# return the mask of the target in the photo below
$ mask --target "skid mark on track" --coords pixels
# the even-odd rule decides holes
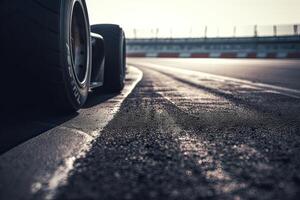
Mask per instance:
[[[245,182],[238,181],[231,177],[223,168],[221,161],[216,159],[212,156],[210,152],[212,147],[216,146],[215,142],[211,142],[206,141],[203,137],[199,137],[194,131],[182,129],[173,117],[165,110],[161,109],[161,113],[160,111],[159,114],[160,121],[164,122],[161,127],[160,132],[171,133],[173,137],[174,141],[178,142],[178,145],[181,153],[185,159],[194,160],[195,164],[201,169],[202,176],[209,182],[215,193],[215,195],[226,195],[242,189],[248,185]],[[187,169],[185,172],[187,177],[195,177],[193,173],[193,169]],[[240,198],[237,194],[234,198]],[[168,98],[165,99],[169,100]]]
[[[150,67],[146,64],[140,67],[144,69],[148,69],[152,71],[156,71],[162,75],[168,76],[178,82],[178,81],[190,86],[189,88],[195,88],[202,91],[206,91],[206,92],[226,99],[242,108],[252,109],[251,110],[255,109],[260,112],[273,114],[293,121],[295,120],[300,120],[300,115],[297,114],[300,109],[300,99],[294,97],[294,93],[284,93],[285,95],[281,92],[264,88],[259,87],[255,87],[238,82],[235,82],[231,80],[219,79],[208,76],[206,79],[200,76],[204,76],[201,72],[197,72],[186,70],[181,71],[180,68],[178,72],[177,69],[170,70],[171,67],[160,66],[162,67],[158,68],[157,65],[150,65]],[[214,77],[216,75],[211,75]]]
[[[210,141],[210,152],[212,151],[211,146],[217,147],[213,151],[220,154],[217,158],[221,159],[223,164],[219,165],[221,162],[214,163],[215,169],[206,172],[206,176],[212,180],[216,180],[217,191],[229,192],[235,190],[236,185],[233,180],[232,185],[222,186],[222,182],[228,178],[227,173],[224,173],[218,168],[226,166],[228,161],[221,158],[226,157],[225,153],[229,153],[238,158],[237,165],[243,166],[244,165],[250,168],[246,173],[252,170],[258,174],[254,179],[262,179],[262,183],[256,182],[255,184],[261,184],[264,188],[272,187],[272,173],[282,176],[280,169],[273,168],[279,164],[274,161],[274,157],[278,156],[280,158],[283,153],[288,160],[290,156],[288,152],[274,152],[270,154],[276,147],[280,149],[289,147],[291,143],[297,144],[300,138],[297,134],[299,127],[297,122],[287,122],[275,116],[245,107],[242,107],[221,96],[213,94],[184,83],[157,71],[143,69],[147,74],[151,74],[155,91],[161,95],[171,103],[189,116],[194,116],[194,118],[186,119],[181,123],[189,124],[186,126],[198,127],[203,131],[208,132],[213,131],[216,138],[215,144]],[[290,185],[285,188],[291,188],[291,192],[289,196],[295,195],[295,184],[292,180],[284,183],[280,182],[281,186],[283,184]],[[248,182],[237,184],[240,189],[250,187]],[[186,148],[202,147],[200,143],[193,144],[189,143]],[[228,137],[228,145],[220,138],[226,138]],[[254,160],[258,163],[249,165],[250,160]],[[207,156],[208,160],[203,161],[209,164],[209,156]],[[202,140],[202,145],[208,141]],[[230,151],[225,149],[230,147]],[[219,160],[214,157],[214,160]],[[288,166],[293,168],[293,165]],[[205,103],[209,104],[208,107]]]
[[[234,78],[217,75],[196,71],[165,66],[149,63],[140,63],[141,66],[148,67],[168,74],[176,77],[180,79],[188,80],[196,84],[201,85],[205,85],[205,86],[213,89],[217,89],[225,93],[231,92],[229,89],[234,89],[240,91],[241,93],[246,92],[252,92],[273,93],[278,94],[298,99],[300,99],[300,90],[287,88],[268,84],[260,83],[255,83],[250,81]]]
[[[184,112],[188,114],[196,117],[200,117],[201,122],[201,115],[207,121],[202,121],[202,125],[213,123],[211,122],[217,121],[216,125],[222,126],[229,121],[233,123],[236,121],[236,117],[243,119],[247,118],[250,114],[252,117],[253,115],[252,119],[258,119],[253,121],[253,125],[261,119],[253,116],[261,116],[257,112],[251,111],[249,109],[242,107],[227,99],[221,96],[216,95],[207,91],[196,88],[184,83],[182,83],[168,76],[156,71],[150,70],[145,71],[153,76],[153,86],[156,92],[166,99],[175,106]]]

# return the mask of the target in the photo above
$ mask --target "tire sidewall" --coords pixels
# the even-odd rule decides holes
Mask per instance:
[[[120,58],[119,57],[120,61],[120,66],[119,64],[120,68],[119,70],[120,82],[119,80],[120,84],[120,88],[123,88],[125,84],[125,80],[126,66],[125,68],[126,62],[126,46],[125,35],[123,31],[124,30],[121,30],[120,43],[120,48],[119,46],[120,52],[120,56],[119,54]]]
[[[61,31],[60,36],[60,43],[62,51],[60,60],[63,67],[64,85],[70,102],[75,109],[79,109],[85,102],[87,98],[89,89],[91,72],[91,53],[92,55],[90,40],[90,28],[87,9],[86,5],[84,0],[61,0],[61,22],[60,27]],[[80,3],[83,8],[85,17],[88,37],[87,41],[88,45],[87,72],[87,77],[84,82],[80,85],[76,79],[76,77],[74,69],[71,55],[70,32],[71,31],[72,15],[73,9],[76,2]]]
[[[126,52],[126,45],[124,48],[125,42],[125,35],[123,30],[118,26],[117,27],[113,25],[110,30],[114,33],[114,36],[109,36],[106,31],[104,41],[105,39],[106,48],[109,48],[110,50],[106,52],[106,56],[105,61],[109,63],[105,65],[105,81],[104,85],[108,91],[119,91],[123,89],[125,84],[125,78]],[[114,42],[108,42],[106,38],[111,37],[110,40]]]

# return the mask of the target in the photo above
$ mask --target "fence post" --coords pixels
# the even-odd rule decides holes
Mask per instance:
[[[191,26],[189,33],[189,38],[192,38],[193,28]]]
[[[275,38],[277,35],[277,26],[275,24],[273,27],[273,34]]]
[[[233,31],[233,37],[236,37],[236,26],[234,26]]]
[[[294,35],[297,36],[298,34],[298,25],[294,25]]]
[[[254,28],[254,37],[257,37],[258,35],[257,25],[255,25]]]
[[[134,38],[137,39],[137,31],[138,30],[134,29],[133,28]]]

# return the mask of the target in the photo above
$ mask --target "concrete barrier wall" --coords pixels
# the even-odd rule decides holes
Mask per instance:
[[[190,38],[168,39],[131,39],[127,41],[127,53],[128,57],[149,57],[172,58],[287,58],[300,59],[300,36],[282,36],[280,37],[256,37],[234,38]]]

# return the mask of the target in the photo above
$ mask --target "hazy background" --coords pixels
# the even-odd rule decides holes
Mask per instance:
[[[131,37],[134,35],[134,29],[136,29],[136,34],[140,37],[158,34],[160,37],[171,36],[196,36],[202,34],[206,26],[208,26],[208,35],[213,36],[222,36],[231,35],[235,25],[238,33],[252,31],[253,25],[296,24],[300,22],[300,0],[87,0],[91,23],[116,23],[121,25],[125,30],[128,36]],[[267,27],[262,26],[262,29],[269,29],[273,26]]]

